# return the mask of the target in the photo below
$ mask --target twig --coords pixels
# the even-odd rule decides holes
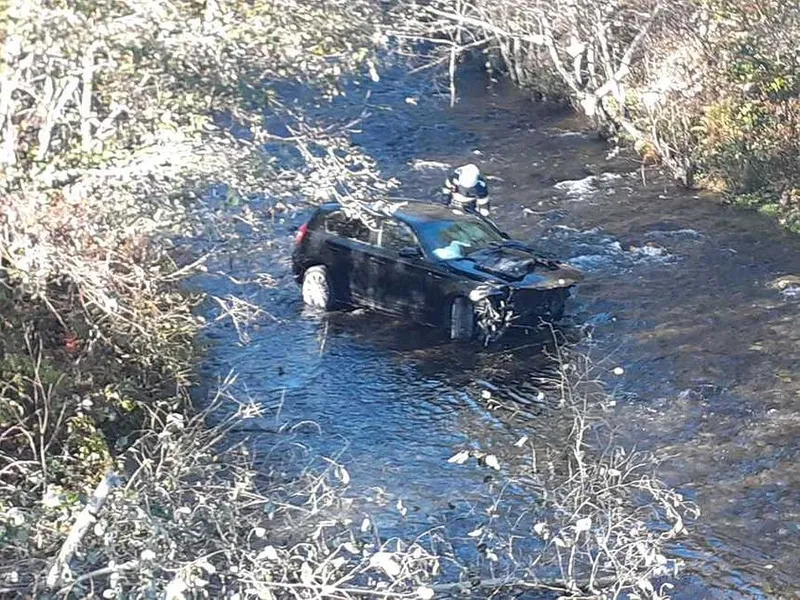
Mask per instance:
[[[136,569],[140,566],[140,561],[136,560],[132,560],[118,565],[108,566],[83,575],[79,576],[67,586],[65,586],[56,592],[56,595],[68,594],[74,587],[83,582],[94,578]]]

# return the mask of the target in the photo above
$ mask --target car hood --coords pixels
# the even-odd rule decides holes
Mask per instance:
[[[510,285],[514,287],[549,288],[572,286],[584,278],[579,271],[557,261],[541,257],[527,247],[510,242],[510,243],[474,252],[462,258],[448,261],[450,267],[470,277]]]

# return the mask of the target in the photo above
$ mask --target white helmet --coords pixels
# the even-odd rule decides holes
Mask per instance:
[[[457,169],[458,175],[458,185],[467,188],[471,188],[477,185],[480,174],[479,168],[473,164],[468,164]]]

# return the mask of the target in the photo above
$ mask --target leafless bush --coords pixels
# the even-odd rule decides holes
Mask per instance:
[[[509,473],[503,488],[516,485],[529,497],[537,499],[524,514],[505,511],[502,495],[487,513],[486,521],[471,534],[485,559],[489,575],[451,584],[434,585],[436,592],[478,588],[486,592],[517,589],[552,589],[573,597],[666,599],[672,586],[667,580],[681,568],[681,561],[670,557],[670,545],[686,535],[686,521],[698,517],[697,507],[660,481],[656,473],[661,460],[651,453],[627,450],[615,444],[599,410],[609,398],[594,375],[595,370],[589,357],[561,350],[555,374],[542,376],[537,384],[543,392],[537,404],[548,408],[548,433],[538,440],[524,437],[517,444],[529,457],[524,465],[510,451],[504,467]],[[516,549],[525,539],[539,539],[538,549],[522,552]],[[505,456],[499,453],[482,459],[497,465]],[[518,405],[527,403],[525,398],[514,398],[512,412],[518,412]],[[484,395],[496,410],[498,402],[490,392]],[[464,461],[469,453],[454,457],[456,463]]]
[[[257,464],[246,444],[225,442],[231,429],[250,413],[237,414],[211,429],[205,422],[221,401],[232,402],[224,385],[206,410],[188,419],[183,413],[154,412],[149,416],[153,426],[116,460],[120,481],[95,495],[96,511],[70,522],[80,505],[66,496],[52,497],[45,507],[3,508],[5,532],[13,539],[41,535],[51,526],[71,526],[73,540],[62,564],[59,560],[48,578],[44,577],[48,562],[41,560],[34,563],[15,555],[15,548],[5,548],[0,576],[10,592],[32,593],[37,597],[84,597],[88,595],[174,598],[206,596],[233,598],[298,597],[360,597],[366,595],[391,598],[425,598],[427,581],[439,562],[425,547],[424,538],[408,542],[382,539],[368,519],[356,519],[342,506],[340,489],[350,480],[344,467],[332,461],[331,469],[320,473],[308,470],[284,483],[277,474],[288,467],[272,459],[267,470]]]

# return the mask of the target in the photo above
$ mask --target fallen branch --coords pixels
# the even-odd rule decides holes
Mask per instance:
[[[105,504],[111,490],[121,484],[118,477],[114,472],[109,472],[98,485],[88,503],[77,517],[48,574],[46,581],[48,588],[53,589],[63,580],[64,575],[70,571],[69,564],[74,556],[83,538],[89,529],[96,521],[98,514]]]

